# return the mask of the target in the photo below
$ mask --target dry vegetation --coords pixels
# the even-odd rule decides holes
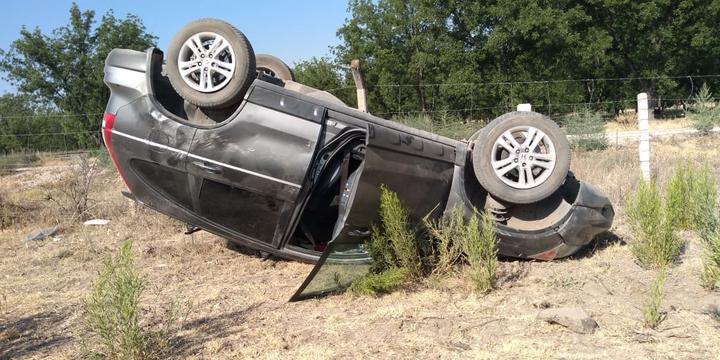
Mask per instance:
[[[414,286],[378,297],[340,295],[288,304],[287,300],[313,266],[272,259],[264,261],[250,252],[228,250],[222,239],[203,232],[183,236],[183,225],[154,212],[134,206],[119,193],[123,183],[112,169],[101,168],[96,176],[87,217],[111,219],[107,226],[85,227],[47,200],[47,193],[56,191],[72,180],[73,167],[60,163],[0,177],[4,229],[0,233],[0,358],[75,358],[82,352],[82,340],[89,336],[83,325],[83,305],[103,267],[103,259],[116,251],[125,240],[132,240],[135,263],[145,285],[139,308],[140,326],[147,331],[160,331],[179,302],[190,309],[168,342],[170,358],[351,358],[382,357],[404,358],[427,357],[458,358],[640,358],[681,359],[716,358],[720,351],[720,319],[706,311],[709,305],[720,305],[720,293],[702,288],[703,244],[695,232],[678,232],[684,244],[677,263],[667,269],[663,283],[656,282],[657,271],[640,266],[627,244],[633,241],[625,215],[624,203],[638,185],[637,148],[631,146],[603,151],[573,154],[573,170],[579,178],[589,180],[609,195],[618,210],[614,228],[573,258],[550,262],[502,260],[498,263],[495,291],[484,294],[474,291],[465,267],[444,277],[431,277]],[[659,189],[665,190],[676,163],[687,161],[693,164],[708,163],[713,179],[720,179],[720,138],[672,139],[652,144],[652,162]],[[592,335],[582,335],[535,319],[541,308],[577,305],[591,314],[601,327]],[[654,330],[644,326],[654,290],[664,295],[656,309],[663,319]],[[21,239],[35,228],[59,226],[58,234],[44,241],[21,243]]]

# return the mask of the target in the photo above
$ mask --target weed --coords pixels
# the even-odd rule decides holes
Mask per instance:
[[[564,122],[568,135],[571,135],[571,146],[574,150],[585,151],[590,151],[603,150],[607,148],[607,140],[605,136],[604,120],[601,115],[596,113],[585,110],[585,111],[566,117]]]
[[[388,237],[383,234],[382,226],[372,225],[371,240],[367,242],[365,248],[371,256],[373,260],[371,270],[375,272],[380,272],[386,269],[393,267],[397,262],[393,247]]]
[[[675,261],[680,253],[682,242],[674,232],[672,219],[668,216],[668,212],[664,205],[663,200],[654,182],[647,182],[641,181],[635,193],[628,198],[626,206],[626,211],[631,231],[634,237],[631,250],[641,263],[649,267],[661,268]]]
[[[135,266],[131,240],[127,240],[122,244],[115,257],[105,258],[103,269],[94,283],[90,296],[84,302],[84,324],[88,337],[81,340],[84,349],[90,356],[117,359],[156,359],[165,358],[170,349],[173,336],[179,329],[189,310],[189,304],[175,301],[163,309],[160,330],[150,331],[142,328],[140,324],[140,299],[146,288],[145,284]]]
[[[713,107],[712,94],[706,82],[694,98],[694,103],[690,110],[690,118],[693,124],[693,127],[702,135],[708,135],[720,118],[720,112],[718,108]]]
[[[703,287],[712,290],[720,287],[720,232],[714,232],[705,242],[705,247],[703,253],[703,269],[701,275],[701,280]]]
[[[421,276],[423,269],[415,231],[412,230],[408,211],[403,205],[396,194],[383,185],[381,189],[380,207],[379,212],[381,224],[373,226],[371,239],[364,245],[373,260],[369,273],[353,281],[348,291],[357,294],[373,294],[389,292],[403,284],[408,278]]]
[[[708,239],[716,230],[718,223],[718,219],[716,215],[717,191],[716,183],[708,164],[706,162],[699,171],[694,169],[690,174],[691,179],[691,194],[692,212],[695,226],[692,228],[704,239]]]
[[[717,199],[717,190],[707,162],[703,167],[699,169],[688,164],[682,164],[676,167],[674,174],[668,184],[666,197],[667,215],[675,227],[686,230],[695,230],[702,238],[706,238],[713,233],[717,224],[717,219],[715,215],[715,206]]]
[[[115,258],[107,258],[104,263],[103,269],[93,285],[91,295],[86,299],[84,319],[86,329],[90,336],[88,343],[93,345],[89,350],[96,355],[110,358],[137,359],[144,357],[147,340],[140,327],[138,308],[141,295],[145,287],[144,283],[135,267],[129,239],[122,244]]]
[[[369,273],[354,281],[348,289],[349,292],[356,295],[374,295],[392,292],[393,291],[405,283],[409,277],[407,269],[396,267],[392,267],[377,273]]]
[[[65,214],[70,214],[74,219],[86,217],[91,208],[90,205],[91,201],[90,196],[97,173],[96,161],[90,161],[86,156],[82,156],[68,183],[55,191],[46,192],[46,199],[56,204],[59,209]]]
[[[463,209],[458,205],[448,214],[437,220],[433,220],[426,216],[423,220],[424,225],[431,237],[434,238],[434,254],[435,260],[432,274],[445,274],[450,272],[455,265],[457,265],[462,258],[463,252],[463,244],[468,230],[465,222]]]
[[[654,328],[658,326],[663,319],[663,315],[660,308],[663,298],[663,288],[666,277],[667,268],[663,267],[658,272],[656,279],[653,282],[650,291],[650,300],[644,310],[645,325],[650,328]]]
[[[407,269],[410,275],[416,277],[422,274],[422,264],[416,240],[416,234],[411,228],[409,215],[408,211],[401,202],[396,193],[390,190],[385,186],[381,186],[380,213],[380,217],[382,221],[382,232],[378,231],[374,234],[380,238],[374,241],[387,242],[391,245],[394,258],[394,265],[398,267]]]
[[[496,276],[497,262],[497,242],[495,226],[495,221],[489,213],[484,212],[479,219],[475,212],[469,221],[464,241],[464,246],[470,268],[472,281],[476,290],[482,292],[489,291],[494,285],[494,281]]]

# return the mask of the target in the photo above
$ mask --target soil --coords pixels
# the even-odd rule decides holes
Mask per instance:
[[[432,278],[386,296],[360,297],[344,294],[293,303],[287,301],[313,267],[305,264],[274,259],[264,260],[249,250],[230,250],[222,239],[204,232],[183,236],[183,225],[160,214],[134,206],[118,193],[124,186],[112,168],[102,170],[97,179],[91,216],[111,220],[107,226],[82,226],[80,220],[69,221],[42,197],[73,175],[72,167],[36,168],[0,178],[0,197],[17,205],[33,204],[0,234],[0,358],[78,358],[86,335],[83,328],[83,304],[106,256],[114,253],[123,240],[132,239],[135,258],[147,285],[142,301],[141,323],[150,330],[162,325],[168,311],[180,303],[187,307],[173,335],[169,358],[438,358],[683,359],[712,359],[720,355],[720,319],[706,312],[709,305],[720,305],[720,293],[700,288],[701,243],[693,233],[680,233],[686,244],[679,263],[669,269],[661,308],[665,318],[655,330],[644,327],[643,312],[656,271],[641,268],[627,246],[632,241],[623,218],[623,201],[637,181],[637,148],[626,147],[599,152],[574,154],[572,167],[578,178],[591,181],[610,196],[618,212],[612,229],[572,258],[547,262],[501,259],[497,288],[485,295],[473,292],[462,267],[451,276]],[[720,169],[719,138],[694,139],[653,143],[653,162],[661,187],[671,172],[669,165],[680,161],[709,162],[712,169]],[[561,326],[538,321],[537,314],[547,307],[577,307],[586,310],[600,325],[594,334],[577,334]],[[60,224],[59,234],[43,241],[22,244],[20,240],[33,229]]]

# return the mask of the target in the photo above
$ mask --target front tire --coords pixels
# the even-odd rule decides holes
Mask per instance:
[[[516,112],[503,114],[487,125],[475,138],[472,157],[475,174],[479,182],[492,196],[511,203],[522,204],[532,203],[545,199],[556,191],[564,182],[570,168],[570,152],[567,138],[556,124],[546,116],[533,112]]]

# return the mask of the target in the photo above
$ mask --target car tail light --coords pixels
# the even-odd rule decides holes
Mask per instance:
[[[131,191],[127,181],[124,176],[119,166],[115,153],[113,149],[112,140],[112,130],[114,126],[115,119],[115,115],[110,113],[105,113],[103,117],[102,126],[102,135],[103,141],[113,163],[124,182],[127,188]]]

